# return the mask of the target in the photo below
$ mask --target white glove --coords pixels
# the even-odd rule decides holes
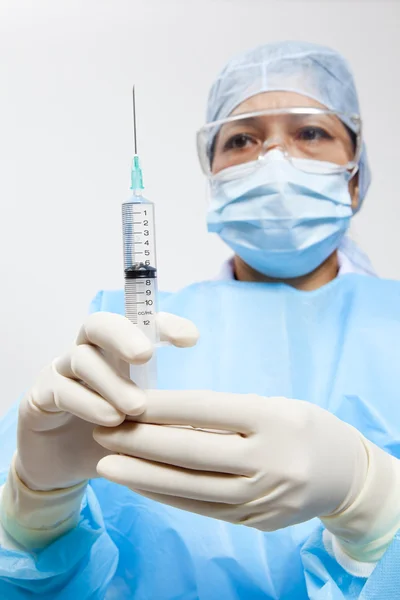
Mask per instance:
[[[102,458],[97,467],[99,474],[149,497],[172,506],[211,517],[270,531],[318,517],[330,515],[325,520],[326,526],[341,536],[346,550],[359,560],[375,560],[384,550],[400,525],[399,488],[399,461],[364,439],[358,431],[326,411],[310,403],[282,398],[264,398],[259,396],[204,392],[148,391],[145,412],[135,419],[141,423],[126,422],[112,429],[96,428],[94,438],[105,448],[115,454]],[[203,429],[222,430],[232,435],[207,431]]]
[[[95,313],[86,320],[71,351],[44,369],[35,385],[22,401],[19,410],[17,450],[2,497],[1,520],[6,530],[19,542],[30,547],[39,541],[41,545],[68,529],[79,516],[80,504],[87,480],[97,476],[96,465],[107,452],[93,440],[93,427],[100,425],[110,428],[121,424],[127,415],[139,415],[145,409],[145,395],[128,377],[129,364],[140,364],[150,359],[153,349],[147,337],[128,320],[120,315],[108,313]],[[190,346],[196,343],[199,334],[193,324],[176,316],[160,313],[157,317],[160,339],[181,347]]]

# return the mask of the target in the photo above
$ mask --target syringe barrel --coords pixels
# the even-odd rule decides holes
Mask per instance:
[[[157,282],[154,204],[145,199],[141,194],[134,193],[131,198],[122,204],[123,245],[125,280],[125,316],[147,336],[154,348],[157,342],[156,314],[157,308]],[[140,387],[144,389],[156,387],[156,358],[154,353],[150,361],[142,365],[131,365],[130,370],[131,379]]]

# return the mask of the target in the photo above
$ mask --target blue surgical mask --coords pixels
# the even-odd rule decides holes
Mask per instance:
[[[334,168],[338,166],[302,159],[287,160],[280,151],[274,150],[255,168],[249,172],[245,165],[226,169],[213,178],[211,185],[211,200],[207,217],[208,230],[218,234],[225,243],[252,268],[265,275],[276,278],[291,278],[301,276],[311,272],[324,262],[338,247],[349,226],[353,213],[349,188],[350,172],[322,172],[321,166]]]

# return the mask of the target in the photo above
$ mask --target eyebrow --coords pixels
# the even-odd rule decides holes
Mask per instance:
[[[306,123],[311,121],[312,122],[315,115],[311,114],[288,114],[284,115],[258,115],[251,117],[247,117],[223,124],[215,137],[218,138],[221,132],[228,133],[238,127],[246,125],[249,127],[254,127],[263,125],[272,119],[272,120],[285,118],[291,125],[303,122]],[[325,114],[324,117],[326,126],[336,127],[341,125],[343,129],[343,133],[347,133],[354,147],[356,144],[357,137],[348,126],[335,115]]]

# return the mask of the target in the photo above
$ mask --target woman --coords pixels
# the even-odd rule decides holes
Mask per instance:
[[[285,43],[261,47],[229,63],[211,90],[207,124],[197,135],[201,165],[210,181],[211,199],[207,223],[235,252],[230,280],[196,284],[164,298],[158,322],[162,338],[185,350],[168,347],[159,349],[160,390],[143,392],[123,376],[126,364],[148,361],[153,348],[123,316],[123,293],[99,293],[72,350],[45,369],[19,407],[17,448],[2,495],[1,519],[3,526],[0,590],[7,600],[36,596],[43,598],[202,598],[394,598],[398,592],[400,457],[400,423],[397,398],[398,376],[399,284],[355,273],[364,269],[347,258],[344,236],[368,189],[369,174],[354,83],[345,61],[333,51],[308,44]],[[2,429],[14,427],[15,409]]]

